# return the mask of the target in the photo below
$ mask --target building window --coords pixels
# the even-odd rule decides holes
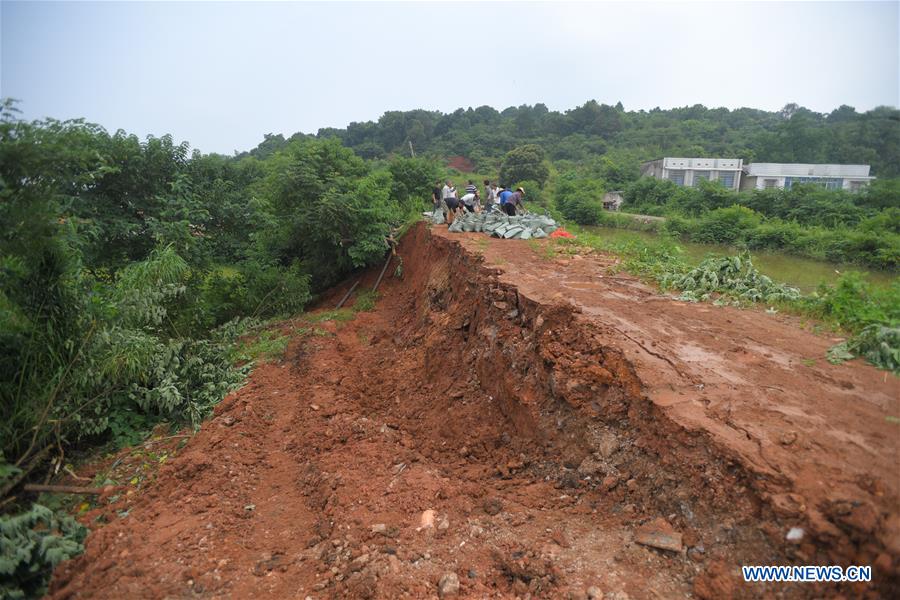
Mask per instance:
[[[849,184],[849,190],[852,192],[857,192],[861,190],[864,184],[864,182],[860,181],[850,181]]]
[[[773,189],[777,187],[777,179],[764,179],[763,184],[764,182],[764,188],[767,189]]]
[[[707,181],[710,179],[710,171],[694,171],[693,184],[694,187],[698,187],[703,179]]]
[[[811,176],[807,176],[805,177],[787,177],[785,180],[785,189],[791,189],[795,185],[812,185],[831,190],[842,189],[843,185],[843,178],[831,178]]]
[[[680,186],[684,186],[685,176],[685,170],[670,170],[668,174],[668,179],[676,184]]]
[[[734,186],[734,172],[728,171],[720,171],[718,174],[718,180],[721,184],[727,188],[732,189]]]

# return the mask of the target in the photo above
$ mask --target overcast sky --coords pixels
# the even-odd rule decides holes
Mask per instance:
[[[491,3],[86,3],[3,2],[0,68],[0,96],[18,98],[25,117],[85,118],[112,130],[121,128],[139,135],[170,133],[203,151],[229,153],[254,147],[266,133],[316,132],[319,128],[377,119],[385,110],[434,109],[448,112],[460,107],[490,105],[496,108],[541,102],[556,110],[570,109],[592,98],[611,104],[621,100],[628,110],[693,105],[778,109],[790,101],[824,112],[846,103],[864,111],[878,105],[900,106],[899,2],[805,3]]]

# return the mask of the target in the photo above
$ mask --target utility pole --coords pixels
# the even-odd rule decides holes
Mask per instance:
[[[415,158],[415,154],[411,140],[408,140],[409,148],[411,153],[411,157],[414,158]]]

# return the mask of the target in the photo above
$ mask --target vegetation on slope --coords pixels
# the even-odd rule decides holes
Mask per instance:
[[[402,158],[377,164],[365,161],[335,140],[299,139],[262,159],[203,155],[167,137],[142,140],[120,131],[113,134],[81,120],[22,122],[9,101],[0,108],[0,350],[0,489],[6,491],[50,455],[79,446],[112,442],[133,443],[159,421],[197,426],[223,396],[241,383],[252,363],[237,360],[235,340],[266,320],[298,313],[315,294],[352,271],[383,260],[390,232],[419,211],[439,170],[431,160]],[[41,551],[25,557],[9,540],[24,536],[20,521],[4,521],[0,567],[26,594],[38,590],[48,567],[62,556]],[[23,568],[39,575],[33,583],[19,576]],[[33,543],[51,550],[49,537]],[[24,513],[43,520],[38,507]]]

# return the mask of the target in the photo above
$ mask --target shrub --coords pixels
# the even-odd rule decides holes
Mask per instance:
[[[801,230],[799,224],[786,222],[776,219],[769,219],[746,233],[747,247],[754,249],[794,249],[801,234]]]
[[[603,210],[601,201],[585,196],[576,196],[568,200],[559,208],[565,219],[569,219],[580,225],[596,225],[600,221]]]
[[[900,234],[900,208],[895,207],[891,207],[873,216],[866,219],[861,222],[857,228],[863,231],[886,232]]]
[[[880,177],[872,182],[860,193],[854,196],[855,202],[860,206],[877,209],[896,209],[900,208],[900,178],[882,178]]]
[[[69,516],[57,513],[39,504],[34,504],[29,511],[12,516],[8,515],[0,516],[0,575],[0,598],[35,598],[43,596],[52,570],[56,565],[81,553],[87,530]]]
[[[695,228],[695,220],[676,214],[669,214],[666,218],[661,228],[664,233],[677,237],[689,237]]]
[[[603,226],[621,229],[640,231],[657,232],[662,231],[665,221],[636,218],[634,216],[605,210],[601,210],[598,216],[597,224]]]
[[[846,341],[831,348],[828,353],[828,360],[833,363],[839,363],[856,356],[861,357],[877,367],[893,371],[896,375],[900,375],[900,327],[890,327],[874,324],[865,328]]]
[[[691,234],[691,241],[710,243],[732,244],[746,240],[750,233],[758,227],[762,220],[760,215],[751,209],[741,206],[735,205],[728,208],[720,208],[707,212],[700,218],[696,228]]]
[[[630,212],[638,212],[648,214],[654,214],[649,211],[657,210],[666,205],[678,189],[677,185],[670,181],[651,177],[642,177],[627,185],[624,191],[625,203],[622,208]]]
[[[569,172],[561,177],[556,186],[556,194],[555,203],[563,217],[582,225],[596,225],[599,221],[603,212],[602,203],[602,198],[605,192],[605,185],[603,180],[581,177],[573,172]]]
[[[880,324],[895,326],[900,323],[900,281],[896,281],[887,289],[874,286],[865,280],[858,272],[847,272],[840,277],[835,285],[823,285],[803,301],[804,306],[812,315],[853,331],[858,331],[872,324]]]

